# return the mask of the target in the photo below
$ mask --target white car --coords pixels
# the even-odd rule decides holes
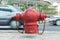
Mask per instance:
[[[8,25],[10,25],[12,29],[13,28],[16,28],[16,23],[15,19],[11,18],[13,17],[17,14],[15,13],[22,13],[22,10],[10,5],[0,5],[0,24],[1,26],[5,25],[3,26]],[[18,22],[19,26],[21,22]]]

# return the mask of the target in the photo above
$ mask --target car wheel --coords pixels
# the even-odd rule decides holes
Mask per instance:
[[[60,20],[57,20],[56,23],[56,25],[60,26]]]
[[[14,20],[10,22],[11,29],[12,28],[16,28],[16,21]],[[18,21],[17,23],[18,27],[20,24]]]

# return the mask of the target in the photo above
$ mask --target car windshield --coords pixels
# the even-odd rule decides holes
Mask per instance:
[[[18,12],[19,11],[22,12],[22,10],[18,8],[16,8]]]
[[[19,7],[13,6],[15,7],[17,11],[22,12],[23,12]]]
[[[51,16],[50,19],[51,17],[51,19],[55,17]]]
[[[54,16],[49,17],[52,19],[55,19],[60,18],[60,17]]]

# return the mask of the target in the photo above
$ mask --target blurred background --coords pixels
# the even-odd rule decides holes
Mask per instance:
[[[0,4],[3,5],[11,5],[21,8],[23,11],[26,10],[26,9],[31,7],[35,9],[40,12],[45,12],[48,17],[54,15],[58,14],[57,13],[57,10],[55,10],[59,8],[56,6],[59,6],[60,2],[59,4],[59,0],[0,0]],[[55,4],[56,4],[56,5],[55,6]]]
[[[28,8],[33,8],[37,10],[39,12],[43,12],[47,15],[46,22],[54,25],[60,25],[60,1],[58,0],[0,0],[0,5],[11,5],[15,7],[17,7],[22,10],[24,11]]]

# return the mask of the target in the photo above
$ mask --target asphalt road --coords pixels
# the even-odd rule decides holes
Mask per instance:
[[[45,31],[60,31],[60,26],[56,26],[48,24],[46,24],[45,27]],[[43,26],[43,24],[40,24],[39,26],[39,30],[42,30]]]
[[[47,24],[45,26],[45,31],[60,31],[60,26],[55,26]],[[38,28],[40,30],[44,29],[43,28],[43,24],[40,24]],[[10,28],[10,26],[0,26],[0,28]]]

